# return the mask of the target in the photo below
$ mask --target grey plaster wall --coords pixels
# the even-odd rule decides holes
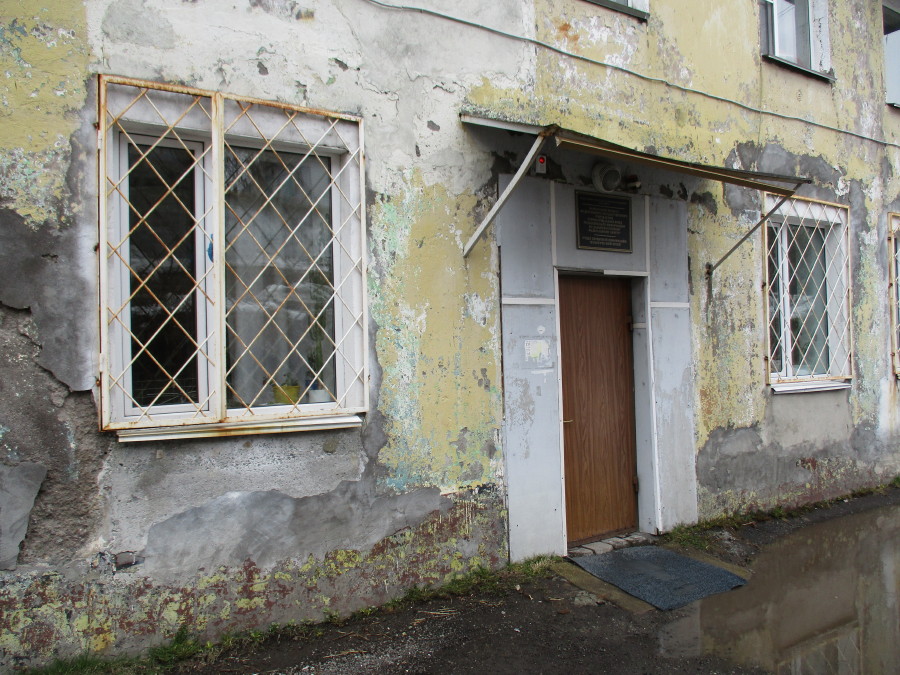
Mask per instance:
[[[329,493],[312,497],[294,498],[276,490],[248,492],[226,492],[196,507],[182,511],[149,527],[147,547],[141,552],[141,572],[165,581],[192,577],[196,570],[211,570],[219,566],[237,567],[248,561],[262,568],[270,568],[285,559],[288,550],[291,558],[323,560],[330,551],[349,550],[365,553],[381,540],[398,531],[415,527],[431,512],[447,512],[451,500],[441,497],[437,489],[418,490],[402,495],[377,495],[371,482],[347,481]]]
[[[248,493],[275,491],[292,499],[330,493],[343,481],[359,481],[362,477],[364,461],[359,432],[328,432],[237,437],[209,441],[146,443],[115,447],[105,464],[99,480],[105,503],[103,528],[101,532],[106,547],[112,551],[137,551],[144,548],[151,527],[182,513],[203,508],[220,496],[237,491]],[[208,536],[219,537],[215,530]]]
[[[366,152],[379,160],[368,165],[367,178],[369,194],[397,193],[414,163],[424,167],[422,180],[462,192],[490,181],[491,151],[469,136],[456,117],[467,90],[488,76],[497,84],[517,82],[534,63],[532,49],[511,45],[496,51],[497,38],[483,39],[481,32],[448,33],[435,18],[417,14],[403,17],[360,0],[319,1],[249,0],[226,5],[197,2],[156,2],[149,0],[88,0],[84,5],[92,72],[84,72],[88,96],[79,114],[79,126],[70,139],[69,165],[54,167],[67,175],[58,220],[38,226],[0,204],[0,382],[0,443],[8,467],[30,462],[46,467],[19,562],[70,561],[101,554],[160,549],[160,537],[150,542],[152,528],[200,510],[231,493],[250,495],[273,491],[291,500],[330,497],[353,511],[360,505],[397,526],[424,518],[435,506],[414,499],[402,509],[370,496],[379,451],[386,441],[383,417],[373,412],[363,430],[124,445],[97,431],[97,410],[91,395],[97,376],[97,241],[95,128],[97,106],[94,73],[101,72],[195,86],[363,115],[366,121]],[[533,31],[533,8],[510,0],[487,5],[467,0],[464,11],[484,25]],[[285,539],[278,544],[284,556],[294,555],[296,542]],[[373,361],[373,399],[377,404],[378,364]],[[207,565],[215,562],[214,546],[201,556]],[[228,536],[255,526],[232,525]]]
[[[802,175],[815,181],[800,188],[799,195],[848,206],[851,290],[851,328],[853,348],[853,374],[849,389],[829,392],[774,394],[765,383],[764,365],[759,356],[765,349],[765,323],[760,298],[750,294],[751,310],[741,323],[734,309],[726,310],[728,302],[747,294],[721,277],[693,288],[706,308],[706,326],[714,341],[713,353],[728,359],[728,346],[746,342],[749,371],[755,378],[755,389],[740,397],[747,410],[738,411],[739,401],[719,401],[719,408],[735,410],[733,418],[711,430],[698,449],[697,465],[700,516],[710,517],[727,512],[769,508],[831,498],[865,486],[889,482],[900,470],[899,439],[896,432],[898,384],[890,366],[890,318],[886,230],[881,228],[881,209],[890,209],[891,196],[883,193],[877,176],[867,185],[845,179],[846,167],[828,162],[821,156],[793,154],[774,144],[760,145],[750,142],[736,146],[731,158],[738,166],[753,166],[762,171]],[[728,186],[723,195],[733,214],[754,223],[761,215],[757,194]],[[763,256],[757,233],[726,264],[734,265],[743,258],[754,263]],[[762,267],[755,266],[747,277],[761,281]]]
[[[31,312],[0,307],[0,449],[3,464],[13,470],[30,464],[42,467],[46,474],[39,483],[40,493],[33,511],[19,562],[68,560],[96,534],[101,515],[101,502],[97,487],[97,477],[105,455],[109,452],[111,439],[101,437],[96,431],[96,412],[89,394],[75,394],[38,363],[43,348],[40,342],[40,331]],[[0,512],[11,506],[5,499],[0,499]]]
[[[559,388],[558,340],[552,253],[552,231],[550,226],[551,182],[525,177],[497,220],[497,235],[500,246],[502,289],[504,420],[505,474],[510,522],[510,558],[516,562],[541,554],[563,554],[565,528],[562,483],[562,456],[559,451],[561,402]],[[509,184],[509,175],[500,179],[501,191]]]
[[[46,475],[46,469],[43,465],[31,462],[23,462],[14,466],[0,465],[0,570],[8,570],[15,569],[19,553],[19,548],[26,534],[29,516],[37,493]]]

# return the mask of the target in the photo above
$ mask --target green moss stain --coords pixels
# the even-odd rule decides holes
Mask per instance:
[[[500,412],[499,372],[498,299],[490,244],[484,243],[467,259],[462,258],[462,243],[472,225],[476,199],[473,195],[450,196],[441,186],[425,186],[413,175],[400,197],[381,198],[372,210],[371,227],[372,271],[370,278],[370,310],[377,325],[376,348],[383,374],[378,407],[384,415],[388,442],[379,455],[379,462],[389,469],[382,481],[397,490],[426,485],[448,489],[494,481],[500,456],[495,451]]]
[[[89,579],[76,579],[57,574],[21,570],[7,574],[0,592],[0,610],[4,617],[4,630],[0,632],[0,646],[4,658],[19,658],[21,663],[39,664],[57,656],[85,651],[114,653],[123,649],[144,648],[167,641],[182,628],[204,640],[290,621],[319,621],[331,614],[345,615],[366,606],[379,605],[404,594],[412,585],[435,586],[482,567],[494,568],[505,563],[505,515],[498,495],[463,492],[453,496],[453,505],[447,512],[437,513],[417,526],[389,536],[367,551],[344,549],[331,551],[322,559],[286,560],[267,570],[249,564],[186,575],[178,581],[164,584],[140,576],[139,566],[127,574],[97,573]]]

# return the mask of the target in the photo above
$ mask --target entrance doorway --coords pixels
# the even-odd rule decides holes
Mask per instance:
[[[560,275],[559,280],[559,310],[562,368],[566,527],[569,544],[594,540],[604,535],[633,530],[637,524],[637,496],[633,356],[631,328],[631,279]]]

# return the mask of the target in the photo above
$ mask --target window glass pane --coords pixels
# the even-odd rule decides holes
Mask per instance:
[[[278,151],[227,147],[225,167],[226,195],[226,264],[227,386],[229,407],[281,405],[335,400],[334,279],[331,220],[330,161],[323,157]]]
[[[198,376],[195,337],[198,333],[196,307],[195,203],[194,156],[182,147],[156,147],[128,145],[129,228],[131,232],[128,247],[132,297],[129,307],[132,358],[131,375],[133,400],[142,406],[198,402]],[[149,152],[144,159],[140,155]]]
[[[768,277],[769,281],[768,290],[769,324],[770,354],[770,372],[782,373],[784,369],[782,353],[783,345],[782,310],[781,275],[779,228],[769,226],[767,234],[768,248]]]
[[[806,67],[811,67],[811,44],[808,0],[776,0],[775,6],[776,18],[776,55],[780,57]]]
[[[884,41],[884,55],[886,86],[886,99],[888,103],[896,104],[900,104],[900,30],[885,36]]]
[[[827,294],[825,234],[821,227],[791,226],[790,230],[789,263],[792,275],[789,287],[791,308],[790,323],[792,342],[791,360],[795,375],[828,374],[828,347]]]

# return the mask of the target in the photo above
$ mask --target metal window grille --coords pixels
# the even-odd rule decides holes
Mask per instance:
[[[102,376],[101,380],[102,426],[108,429],[272,420],[363,412],[366,407],[363,166],[361,121],[355,117],[180,87],[106,76],[100,78]]]
[[[849,263],[847,239],[847,209],[842,206],[792,197],[770,218],[766,228],[766,297],[768,324],[768,372],[771,383],[825,379],[845,379],[851,377]],[[767,195],[768,209],[773,206],[777,198]]]
[[[900,376],[900,214],[888,214],[888,237],[890,268],[889,277],[891,319],[892,331],[892,364],[895,375]]]

